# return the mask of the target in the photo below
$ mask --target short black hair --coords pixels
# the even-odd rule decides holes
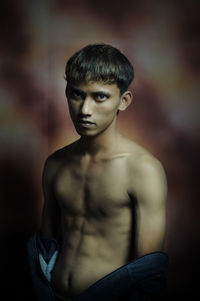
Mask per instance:
[[[84,82],[94,81],[95,82],[102,81],[108,84],[116,84],[120,90],[121,95],[126,91],[133,80],[134,76],[134,70],[132,65],[129,61],[124,54],[123,54],[116,48],[107,44],[101,43],[99,44],[90,44],[86,46],[74,54],[68,61],[66,65],[65,72],[65,78],[67,81],[67,85],[75,85]]]

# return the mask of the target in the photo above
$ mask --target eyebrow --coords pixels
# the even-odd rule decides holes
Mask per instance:
[[[100,91],[91,92],[92,95],[95,96],[102,94],[109,98],[111,95],[110,93],[103,90],[98,90]],[[70,87],[70,92],[77,92],[81,94],[82,96],[86,96],[87,93],[86,93],[80,89],[79,89],[75,87]]]
[[[84,96],[87,94],[85,92],[79,89],[74,87],[70,87],[69,91],[71,92],[69,93],[73,92],[71,93],[76,92],[80,93],[83,97]]]
[[[110,93],[103,91],[95,91],[97,92],[92,92],[93,97],[94,96],[103,95],[107,97],[110,97],[112,95]]]

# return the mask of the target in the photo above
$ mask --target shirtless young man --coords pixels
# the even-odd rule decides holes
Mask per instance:
[[[131,261],[146,254],[163,251],[165,231],[165,204],[167,192],[167,187],[165,173],[160,162],[145,149],[121,134],[117,127],[117,113],[127,109],[132,100],[132,93],[128,89],[133,77],[133,67],[124,55],[115,48],[104,44],[89,45],[78,52],[68,61],[66,68],[66,78],[67,82],[66,93],[71,117],[80,139],[50,155],[45,164],[43,176],[43,187],[45,200],[40,235],[43,239],[54,237],[60,245],[59,253],[51,275],[51,286],[60,300],[70,300],[83,292],[95,282]]]

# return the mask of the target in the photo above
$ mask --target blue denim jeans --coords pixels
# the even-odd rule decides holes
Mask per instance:
[[[159,300],[164,296],[166,287],[166,275],[168,260],[168,256],[162,252],[154,252],[156,253],[151,253],[134,260],[114,271],[93,284],[81,294],[73,299],[73,301],[118,301],[122,300],[133,301],[142,301]],[[54,294],[51,285],[44,275],[40,267],[39,260],[39,253],[37,247],[35,234],[29,239],[27,248],[28,260],[33,286],[39,301],[54,301],[58,300]]]

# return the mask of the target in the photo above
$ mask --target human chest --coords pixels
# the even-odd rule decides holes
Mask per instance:
[[[101,215],[108,216],[114,214],[120,208],[129,204],[128,187],[128,175],[126,161],[124,158],[115,158],[117,159],[108,160],[88,165],[87,167],[75,164],[71,164],[67,167],[60,170],[55,180],[54,185],[55,196],[60,206],[73,214],[82,214]]]

